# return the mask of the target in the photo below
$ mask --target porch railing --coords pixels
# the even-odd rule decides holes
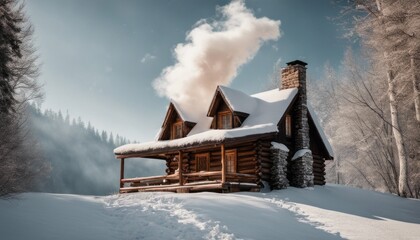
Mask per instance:
[[[184,173],[182,175],[182,183],[179,181],[180,177],[178,173],[166,175],[145,177],[131,178],[120,179],[121,186],[120,191],[139,190],[175,186],[189,186],[203,184],[201,185],[210,184],[223,183],[222,175],[222,171],[200,171],[202,172]],[[258,180],[257,176],[249,174],[235,173],[225,173],[225,181],[229,182],[248,183],[254,183]]]

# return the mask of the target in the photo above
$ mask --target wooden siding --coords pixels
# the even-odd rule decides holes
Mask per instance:
[[[289,108],[283,116],[281,120],[279,121],[278,126],[279,131],[276,138],[276,142],[282,143],[283,144],[287,146],[291,153],[292,152],[294,151],[294,134],[296,133],[296,129],[294,127],[294,117]],[[285,128],[286,120],[286,116],[288,115],[292,116],[291,117],[292,135],[289,137],[290,136],[286,136],[286,126]]]
[[[178,114],[175,109],[175,108],[171,107],[173,108],[167,110],[171,112],[168,113],[168,118],[166,122],[163,124],[167,124],[161,127],[163,127],[162,133],[160,136],[159,140],[168,140],[172,138],[172,128],[173,124],[179,122],[183,122],[183,121]]]
[[[265,181],[270,183],[271,179],[271,169],[272,165],[271,152],[270,150],[271,146],[271,141],[258,141],[256,145],[256,150],[258,158],[257,162],[256,171],[258,172],[259,180],[260,181]]]
[[[325,161],[321,156],[317,155],[313,155],[313,165],[314,183],[316,185],[325,185]]]
[[[220,128],[220,122],[219,124],[220,118],[220,113],[229,113],[231,117],[231,123],[234,123],[233,114],[232,112],[223,99],[220,94],[217,97],[218,100],[215,103],[215,113],[216,114],[212,115],[213,119],[211,126],[211,129],[216,129]]]
[[[269,181],[270,177],[271,160],[270,159],[270,141],[258,141],[254,142],[250,142],[238,145],[227,146],[225,151],[236,150],[237,161],[236,169],[238,174],[251,174],[255,176],[253,183],[259,184],[261,179]],[[209,171],[221,171],[222,166],[221,161],[221,150],[219,146],[215,148],[210,148],[205,150],[185,152],[183,154],[183,165],[184,173],[192,173],[196,172],[196,155],[209,154],[210,158],[209,167]],[[166,174],[174,174],[176,169],[178,168],[178,164],[177,155],[168,156]],[[212,180],[210,177],[196,177],[194,178],[189,178],[187,182],[195,181]],[[227,179],[228,181],[232,181],[232,179]]]
[[[181,122],[182,124],[182,137],[184,137],[188,135],[188,134],[196,124],[196,123],[185,121],[180,117],[177,111],[173,105],[174,104],[170,104],[163,124],[162,127],[163,128],[161,133],[159,137],[159,140],[168,140],[173,139],[173,124]]]

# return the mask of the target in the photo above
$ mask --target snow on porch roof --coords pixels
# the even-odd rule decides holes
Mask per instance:
[[[194,145],[206,142],[220,142],[226,139],[269,133],[273,133],[278,131],[277,125],[283,115],[293,100],[298,91],[296,88],[282,90],[274,89],[249,96],[242,92],[225,87],[223,87],[224,93],[227,93],[229,99],[237,103],[243,98],[247,98],[246,102],[255,102],[247,110],[249,115],[240,127],[233,129],[224,129],[222,130],[210,129],[211,122],[211,118],[204,116],[191,131],[187,137],[179,139],[160,141],[155,141],[136,144],[129,144],[119,147],[114,150],[115,154],[120,155],[142,153],[160,149],[182,147]]]
[[[114,149],[114,153],[117,155],[124,155],[129,154],[144,153],[152,151],[165,149],[176,148],[180,148],[194,145],[198,145],[204,143],[220,143],[227,139],[231,139],[236,138],[266,133],[273,133],[277,132],[277,124],[264,124],[250,127],[243,128],[229,129],[211,129],[207,131],[193,135],[178,139],[170,140],[158,141],[154,141],[136,144],[127,144]]]

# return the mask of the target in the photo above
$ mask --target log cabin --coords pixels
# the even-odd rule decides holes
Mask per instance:
[[[290,186],[299,187],[308,187],[325,184],[325,160],[333,160],[333,152],[314,111],[307,102],[306,75],[306,62],[296,60],[288,63],[281,71],[281,83],[279,88],[251,95],[223,86],[218,86],[206,113],[199,119],[193,119],[181,105],[174,101],[170,102],[160,131],[155,141],[121,146],[115,149],[114,153],[120,161],[120,193],[143,191],[197,192],[202,191],[226,192],[247,191],[258,191],[263,188],[280,189]],[[124,161],[130,158],[149,158],[166,161],[166,173],[160,176],[124,178]]]

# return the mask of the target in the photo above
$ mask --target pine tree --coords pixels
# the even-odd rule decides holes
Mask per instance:
[[[114,140],[113,133],[111,132],[109,136],[109,141],[108,142],[112,145],[116,144],[114,142]]]
[[[67,109],[65,119],[65,123],[68,125],[70,125],[70,117],[68,111]]]
[[[60,109],[57,115],[59,121],[62,122],[64,121],[63,115],[61,111]]]
[[[23,9],[23,4],[19,4],[18,0],[0,0],[0,197],[7,197],[19,192],[27,190],[35,181],[37,176],[45,170],[42,160],[37,153],[36,144],[34,140],[30,138],[27,122],[26,109],[28,101],[37,98],[41,98],[42,94],[40,90],[40,86],[37,81],[38,73],[38,67],[37,60],[31,39],[33,32],[33,28],[25,16]]]
[[[15,94],[15,90],[13,87],[13,78],[16,74],[12,65],[15,59],[22,57],[21,50],[21,44],[22,40],[18,37],[21,30],[20,23],[21,14],[19,12],[13,11],[14,4],[10,1],[2,0],[0,3],[0,11],[2,15],[0,19],[1,23],[0,24],[0,112],[8,112],[13,110],[16,101]]]
[[[101,137],[103,141],[107,142],[108,141],[108,137],[107,132],[103,130],[101,134]]]

